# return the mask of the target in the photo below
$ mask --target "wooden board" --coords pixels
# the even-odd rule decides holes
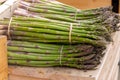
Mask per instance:
[[[4,4],[0,5],[0,19],[9,18],[12,16],[13,12],[17,7],[19,2],[19,0],[7,0]]]
[[[8,70],[7,57],[7,43],[6,45],[7,41],[7,38],[4,36],[0,36],[0,80],[8,80],[7,75],[8,77]]]
[[[111,6],[111,4],[112,0],[58,0],[58,1],[71,5],[81,9],[89,9],[98,7]]]
[[[120,55],[120,31],[115,33],[113,38],[114,40],[114,42],[109,45],[106,53],[102,61],[102,63],[98,68],[97,70],[93,70],[85,72],[80,70],[69,68],[41,68],[25,67],[13,66],[9,66],[9,80],[117,80],[118,74],[118,63]]]

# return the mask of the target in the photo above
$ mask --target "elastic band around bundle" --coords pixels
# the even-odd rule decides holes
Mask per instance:
[[[69,35],[69,41],[70,45],[72,41],[71,37],[72,35],[72,30],[73,24],[71,22],[70,26]]]
[[[10,33],[11,23],[13,19],[11,16],[8,26],[8,30],[7,33],[10,40],[11,38]]]
[[[77,20],[77,15],[80,11],[80,9],[77,9],[75,13],[75,20]]]
[[[60,65],[62,65],[62,54],[64,45],[63,47],[63,44],[60,50],[60,57],[59,55],[60,61]]]

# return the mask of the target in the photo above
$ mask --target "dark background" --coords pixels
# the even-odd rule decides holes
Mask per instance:
[[[118,13],[119,11],[119,0],[112,0],[113,11]]]

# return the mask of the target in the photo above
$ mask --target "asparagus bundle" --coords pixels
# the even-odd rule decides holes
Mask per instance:
[[[66,43],[69,44],[69,28],[67,25],[69,24],[62,24],[50,22],[47,24],[49,24],[48,27],[44,24],[48,22],[45,20],[41,20],[36,18],[22,17],[13,17],[13,19],[11,23],[10,30],[9,27],[5,24],[8,24],[9,21],[0,21],[1,25],[2,24],[0,28],[0,34],[5,35],[7,35],[9,30],[10,37],[9,35],[7,36],[12,38],[10,39],[13,41],[8,42],[8,54],[9,64],[23,65],[26,66],[46,67],[53,66],[63,66],[72,67],[80,69],[94,69],[100,62],[100,60],[103,55],[102,53],[105,48],[106,42],[110,41],[111,37],[107,31],[103,28],[99,26],[93,26],[95,25],[87,26],[83,26],[86,24],[82,24],[84,25],[80,27],[76,24],[73,24],[77,27],[73,28],[72,33],[72,44],[70,45],[65,45]],[[62,45],[64,45],[63,48],[62,50]],[[30,24],[31,22],[32,20],[32,24]],[[59,37],[56,36],[61,36]],[[47,43],[52,43],[50,44]],[[54,43],[59,43],[57,44]],[[23,21],[24,19],[24,23]]]
[[[9,45],[8,48],[9,52],[8,53],[9,58],[8,56],[9,62],[10,64],[14,64],[28,66],[46,67],[55,66],[63,66],[72,67],[80,69],[94,69],[100,62],[99,58],[103,56],[102,55],[101,52],[105,49],[103,48],[97,48],[90,45],[84,45],[80,44],[71,46],[69,45],[57,45],[49,44],[28,42],[14,41],[9,41],[8,44]]]
[[[56,1],[42,0],[33,1],[36,2],[36,3],[29,4],[31,3],[28,3],[32,1],[33,0],[26,0],[28,1],[27,3],[23,1],[21,2],[20,6],[25,12],[26,10],[26,14],[25,15],[23,14],[24,16],[28,16],[36,17],[36,14],[38,18],[40,17],[47,18],[51,20],[63,22],[74,23],[80,23],[80,24],[84,22],[85,23],[90,25],[91,24],[101,24],[105,26],[109,29],[110,28],[113,28],[110,30],[114,31],[118,28],[116,24],[120,23],[118,22],[119,16],[116,14],[112,12],[112,8],[110,7],[99,8],[95,9],[87,10],[80,10],[70,6],[63,4],[60,3]],[[108,27],[109,24],[109,28]],[[35,16],[34,15],[35,13]]]
[[[102,57],[107,44],[108,43],[112,41],[111,34],[112,33],[118,30],[119,26],[117,25],[120,21],[119,22],[119,17],[117,14],[113,13],[111,7],[107,7],[88,10],[81,10],[81,11],[73,7],[63,4],[55,2],[57,1],[40,0],[36,0],[34,1],[36,2],[31,4],[31,0],[26,0],[21,2],[19,10],[24,12],[17,13],[15,12],[16,15],[13,18],[11,22],[10,21],[6,19],[5,21],[0,21],[0,35],[7,35],[8,37],[8,54],[9,64],[13,64],[27,66],[42,67],[61,66],[72,67],[80,69],[95,69],[95,67],[99,64]],[[22,15],[23,16],[18,16],[18,15]]]
[[[13,17],[13,20],[11,24],[10,33],[13,36],[10,36],[14,39],[24,40],[28,40],[29,38],[26,37],[30,37],[31,42],[32,41],[36,42],[40,42],[55,43],[62,44],[60,43],[65,44],[80,44],[78,43],[90,44],[96,46],[105,46],[107,42],[107,41],[111,41],[111,38],[109,34],[106,30],[107,29],[101,28],[100,30],[100,26],[90,26],[87,27],[86,25],[85,29],[81,26],[82,27],[77,26],[79,27],[76,26],[74,30],[74,25],[70,36],[70,34],[69,25],[63,24],[62,25],[58,23],[49,22],[46,26],[46,22],[42,22],[32,21],[32,22],[30,25],[31,20],[35,18],[31,18],[31,19],[29,22],[27,19],[22,22],[23,20],[20,18],[15,18],[15,21]],[[3,29],[3,34],[7,34],[7,31],[9,31],[5,29],[4,31]],[[0,21],[0,23],[6,24],[7,23],[4,21]],[[93,29],[91,28],[93,27],[94,33],[93,31],[89,29],[89,28]],[[2,28],[8,27],[6,25]],[[72,38],[70,40],[69,36],[70,37]],[[22,17],[23,19],[25,18],[23,17]],[[25,31],[27,32],[22,32]],[[98,31],[99,29],[99,33]]]

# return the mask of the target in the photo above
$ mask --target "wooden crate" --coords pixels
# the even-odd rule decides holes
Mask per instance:
[[[67,4],[70,5],[74,6],[81,9],[89,9],[98,7],[111,6],[111,4],[112,0],[57,0],[59,1]]]
[[[41,68],[27,67],[13,66],[9,66],[9,80],[117,80],[118,74],[118,64],[120,53],[120,37],[119,39],[120,35],[119,36],[120,32],[120,31],[119,31],[115,33],[113,37],[114,41],[114,43],[112,43],[109,45],[105,55],[102,61],[102,64],[98,66],[99,67],[95,70],[93,70],[87,71],[87,72],[76,69],[68,68]],[[108,6],[106,5],[111,5],[111,1],[107,0],[104,0],[104,3],[103,0],[93,0],[91,1],[93,2],[89,2],[92,0],[87,0],[86,2],[85,2],[81,0],[82,1],[73,0],[75,1],[72,3],[71,3],[67,0],[64,0],[69,2],[68,4],[73,4],[77,6],[76,7],[83,9],[96,7],[100,7],[105,5]],[[9,14],[10,12],[11,14],[9,6],[8,8],[9,8],[8,12],[7,11],[3,10],[4,13],[1,12],[1,10],[0,8],[0,12],[2,13],[2,15],[8,15],[8,13],[9,11]],[[5,17],[1,17],[1,14],[0,15],[1,18],[5,18],[6,16]],[[12,15],[10,14],[11,15],[7,16],[9,17]],[[62,0],[58,0],[58,1],[62,1]],[[98,4],[98,6],[94,6],[96,5]],[[78,4],[78,2],[79,2],[81,3]],[[93,6],[91,5],[96,4]],[[8,1],[11,2],[11,0]],[[3,41],[5,40],[3,39],[2,39]],[[11,4],[13,5],[12,2]],[[100,1],[100,3],[98,2]],[[5,70],[4,72],[6,72]],[[4,77],[3,75],[2,77]],[[74,3],[75,2],[77,3],[75,3]],[[1,5],[0,7],[1,8]],[[80,6],[82,7],[79,7]]]
[[[8,80],[8,70],[7,57],[7,38],[4,36],[0,36],[0,80]]]

